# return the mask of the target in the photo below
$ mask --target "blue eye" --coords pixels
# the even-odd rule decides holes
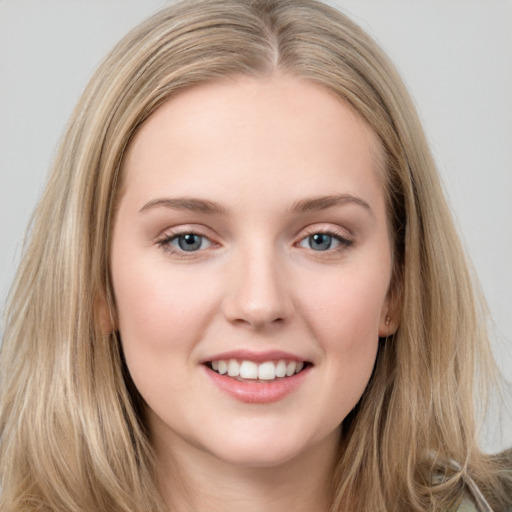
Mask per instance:
[[[192,233],[184,233],[186,234],[177,235],[173,237],[169,240],[168,244],[175,248],[179,249],[182,251],[191,252],[206,248],[211,244],[206,237]]]
[[[321,233],[317,233],[308,237],[309,246],[314,250],[319,251],[324,251],[332,248],[333,242],[337,242],[337,240],[334,240],[332,236],[327,234]]]
[[[308,248],[318,252],[322,251],[326,251],[340,247],[344,243],[348,245],[350,241],[343,241],[337,236],[326,233],[315,233],[304,238],[299,244],[302,247]]]

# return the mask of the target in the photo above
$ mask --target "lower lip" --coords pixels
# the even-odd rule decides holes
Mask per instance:
[[[305,380],[310,371],[311,367],[306,368],[297,374],[271,382],[242,382],[229,377],[225,375],[221,375],[205,366],[205,370],[208,376],[219,389],[239,401],[247,403],[262,404],[276,402],[283,399],[295,391]]]

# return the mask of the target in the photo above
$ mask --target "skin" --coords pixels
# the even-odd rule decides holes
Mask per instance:
[[[318,85],[287,76],[277,75],[260,79],[244,77],[198,86],[168,101],[153,114],[134,138],[125,160],[123,191],[114,225],[111,267],[118,317],[119,330],[129,371],[147,406],[149,428],[160,466],[157,481],[166,502],[176,510],[225,511],[227,507],[248,511],[328,510],[329,484],[340,434],[339,425],[361,397],[373,369],[379,337],[390,335],[396,328],[388,292],[392,268],[391,244],[382,187],[380,148],[373,133],[346,103]],[[253,351],[284,350],[313,364],[299,387],[279,401],[266,404],[244,403],[221,391],[208,376],[202,363],[216,354],[236,349]],[[219,211],[169,207],[168,199],[190,198],[217,203]],[[200,249],[186,252],[179,248],[179,236],[188,233],[202,235]],[[307,208],[306,200],[337,194],[345,198],[327,207]],[[334,233],[329,250],[318,250],[308,237],[315,233]]]

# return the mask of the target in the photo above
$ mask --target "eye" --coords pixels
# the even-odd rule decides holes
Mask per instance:
[[[339,249],[350,246],[352,241],[337,234],[325,232],[317,232],[309,235],[301,240],[298,245],[305,248],[318,252],[322,252]]]
[[[191,233],[186,234],[178,235],[171,240],[170,244],[184,251],[190,252],[199,250],[209,246],[209,242],[204,236]]]
[[[183,233],[175,235],[168,235],[157,243],[164,248],[164,250],[177,253],[184,252],[194,252],[205,249],[211,246],[212,242],[205,236],[190,232],[191,233]]]
[[[301,247],[305,247],[317,251],[326,251],[335,247],[339,246],[339,241],[330,234],[322,233],[315,233],[303,239],[299,244]]]

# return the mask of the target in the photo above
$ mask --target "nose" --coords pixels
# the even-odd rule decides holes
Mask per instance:
[[[293,315],[294,307],[290,291],[290,284],[285,274],[283,266],[272,251],[262,250],[250,254],[240,255],[237,260],[230,269],[227,290],[222,307],[225,318],[231,323],[252,328],[256,330],[263,330],[269,327],[287,323]]]

